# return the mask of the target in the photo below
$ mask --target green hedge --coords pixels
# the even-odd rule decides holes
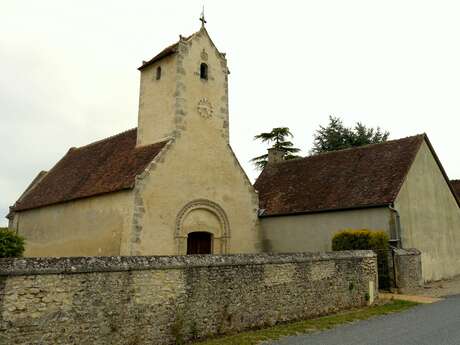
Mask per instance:
[[[5,228],[0,228],[0,258],[15,257],[19,257],[23,255],[24,249],[24,238]]]
[[[350,229],[341,231],[335,235],[332,240],[332,251],[349,250],[373,250],[377,251],[382,250],[388,250],[388,245],[389,237],[385,232],[381,231],[372,231],[365,229],[359,230],[355,230]]]
[[[356,230],[350,229],[348,230],[341,231],[334,236],[332,240],[332,248],[334,251],[347,250],[372,250],[377,253],[378,283],[379,289],[389,290],[391,286],[388,261],[389,237],[384,231],[371,231],[366,229]]]

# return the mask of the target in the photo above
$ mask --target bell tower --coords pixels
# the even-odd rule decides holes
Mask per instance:
[[[149,61],[143,63],[139,69],[141,73],[138,122],[137,146],[143,146],[193,133],[196,137],[216,136],[228,142],[229,138],[228,125],[228,74],[227,61],[224,53],[220,53],[211,39],[205,27],[206,22],[203,15],[200,19],[202,23],[200,30],[188,37],[181,36],[178,42],[166,48]]]

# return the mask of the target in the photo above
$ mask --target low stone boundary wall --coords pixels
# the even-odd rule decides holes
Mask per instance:
[[[279,322],[311,317],[371,303],[376,293],[377,267],[375,253],[368,251],[355,251],[314,254],[267,254],[211,256],[139,257],[92,257],[0,259],[0,344],[92,344],[123,344],[130,345],[153,344],[175,344],[187,340],[273,324]]]

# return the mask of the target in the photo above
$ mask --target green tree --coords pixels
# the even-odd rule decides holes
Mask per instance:
[[[0,228],[0,258],[15,257],[19,257],[23,255],[24,249],[24,238],[5,228]]]
[[[265,143],[272,144],[271,148],[276,148],[281,150],[285,152],[284,158],[286,160],[300,157],[294,154],[300,151],[300,149],[294,147],[294,144],[286,138],[294,138],[288,127],[278,127],[273,129],[269,132],[264,132],[255,136],[253,140],[259,140]],[[251,160],[257,169],[261,170],[266,166],[267,162],[268,154],[263,155],[259,156],[252,159]]]
[[[345,127],[342,120],[339,117],[329,116],[329,123],[326,127],[321,126],[314,135],[314,141],[311,153],[316,154],[324,152],[334,151],[352,147],[362,146],[363,145],[379,143],[387,141],[390,133],[388,131],[384,131],[379,127],[375,128],[369,128],[359,122],[352,128]]]

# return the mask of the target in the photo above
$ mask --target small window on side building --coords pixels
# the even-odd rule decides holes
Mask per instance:
[[[200,78],[203,79],[207,80],[208,78],[208,65],[205,63],[201,63],[200,68]]]
[[[160,80],[161,78],[161,72],[162,74],[161,66],[158,66],[156,70],[156,80]]]

